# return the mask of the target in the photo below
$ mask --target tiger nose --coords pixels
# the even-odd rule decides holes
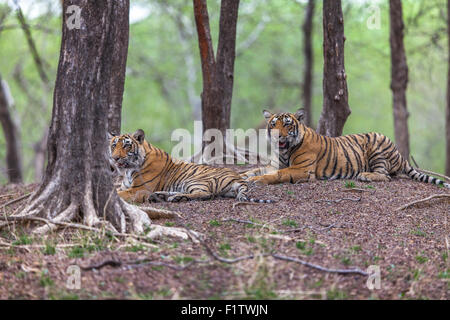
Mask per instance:
[[[118,161],[120,158],[120,156],[116,155],[115,155],[112,157],[114,161]]]

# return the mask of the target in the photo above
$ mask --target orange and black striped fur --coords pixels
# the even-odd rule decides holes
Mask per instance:
[[[318,179],[354,179],[367,182],[374,181],[390,181],[391,175],[406,174],[413,180],[440,185],[450,189],[450,185],[438,179],[416,171],[401,155],[394,144],[385,136],[378,133],[356,134],[334,137],[323,136],[303,124],[304,111],[300,109],[295,114],[283,113],[273,114],[268,111],[263,112],[267,122],[267,132],[269,140],[277,132],[279,136],[279,169],[272,167],[266,167],[254,169],[242,174],[243,178],[262,184],[274,184],[288,182],[293,183],[311,181]]]
[[[247,198],[248,185],[239,174],[228,168],[217,168],[205,165],[196,164],[174,159],[166,152],[152,145],[146,141],[144,131],[139,128],[133,135],[125,134],[118,136],[110,136],[110,163],[124,179],[118,193],[126,201],[144,202],[148,200],[162,200],[172,202],[195,200],[208,200],[217,196],[234,197],[239,201],[247,201],[265,203],[269,203],[274,201]]]

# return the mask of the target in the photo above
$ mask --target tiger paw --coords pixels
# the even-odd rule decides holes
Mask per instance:
[[[255,177],[251,177],[246,181],[248,181],[250,185],[265,185],[269,184],[269,181],[263,176],[253,176]]]
[[[187,197],[183,195],[175,195],[170,197],[166,200],[169,202],[185,202],[189,201],[188,197]]]

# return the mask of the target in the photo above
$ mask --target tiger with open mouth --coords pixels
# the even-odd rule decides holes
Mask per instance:
[[[241,174],[243,178],[258,184],[274,184],[288,182],[293,183],[311,181],[318,179],[354,179],[366,182],[375,181],[391,181],[391,175],[406,174],[413,180],[440,185],[450,189],[450,184],[417,171],[402,157],[394,143],[384,135],[377,133],[355,134],[336,137],[329,137],[321,135],[303,124],[304,110],[300,109],[295,114],[289,113],[281,113],[273,114],[266,110],[262,111],[267,123],[267,135],[270,140],[274,133],[278,134],[279,144],[279,169],[270,166],[254,169]]]

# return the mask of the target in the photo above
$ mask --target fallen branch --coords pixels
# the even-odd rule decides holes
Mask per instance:
[[[424,203],[430,200],[434,199],[445,198],[450,199],[450,194],[436,194],[434,195],[433,195],[423,199],[414,201],[406,204],[394,210],[396,211],[400,211],[415,205],[420,203]]]
[[[272,254],[271,256],[276,259],[281,260],[293,262],[295,262],[311,268],[325,272],[331,273],[348,274],[359,274],[364,276],[368,276],[368,273],[357,268],[353,269],[330,269],[314,264],[295,258],[276,254]]]
[[[6,203],[2,206],[2,208],[6,208],[8,206],[18,202],[25,199],[29,197],[32,193],[29,194],[25,195],[24,195],[18,198],[12,200]]]
[[[182,266],[178,266],[169,264],[162,262],[154,261],[147,259],[140,259],[132,261],[125,262],[114,260],[107,260],[102,262],[98,264],[91,265],[86,267],[80,266],[83,271],[98,270],[102,269],[104,267],[109,266],[117,268],[117,267],[126,266],[130,267],[137,266],[149,265],[156,266],[162,266],[179,271],[184,270],[195,262],[191,262],[187,264]]]

